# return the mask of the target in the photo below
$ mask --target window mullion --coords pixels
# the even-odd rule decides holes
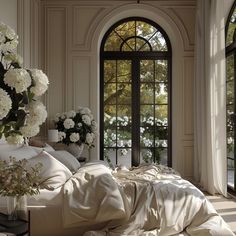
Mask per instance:
[[[135,59],[133,60],[132,61],[132,165],[137,166],[140,162],[140,60],[136,59]]]

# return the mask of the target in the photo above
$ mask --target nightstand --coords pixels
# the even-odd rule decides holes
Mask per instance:
[[[17,236],[31,235],[30,234],[29,230],[30,218],[30,212],[29,215],[29,221],[24,220],[20,219],[14,220],[9,220],[7,215],[2,213],[0,213],[0,232],[8,233],[12,233]]]

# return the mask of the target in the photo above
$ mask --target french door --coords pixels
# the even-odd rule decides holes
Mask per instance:
[[[102,41],[100,55],[100,141],[101,159],[106,159],[112,166],[123,164],[127,166],[136,165],[142,162],[153,162],[171,166],[171,96],[171,47],[170,42],[166,33],[159,25],[152,21],[145,18],[135,17],[131,17],[122,20],[114,24],[106,33]]]
[[[171,136],[170,115],[170,97],[168,76],[169,66],[168,60],[162,59],[156,59],[140,56],[138,57],[121,59],[104,59],[102,68],[104,81],[101,90],[104,94],[102,102],[103,112],[102,121],[103,139],[101,136],[102,156],[113,165],[118,165],[123,164],[127,166],[136,165],[143,162],[153,162],[171,166],[170,151]]]

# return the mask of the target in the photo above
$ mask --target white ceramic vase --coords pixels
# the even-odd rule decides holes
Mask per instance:
[[[84,145],[84,144],[79,145],[74,143],[72,143],[67,146],[67,151],[71,153],[71,154],[77,158],[81,157],[82,151],[83,153]]]

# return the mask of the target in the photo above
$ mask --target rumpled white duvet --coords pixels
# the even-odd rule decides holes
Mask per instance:
[[[123,170],[117,171],[113,171],[101,163],[94,163],[92,164],[87,164],[80,168],[76,174],[68,181],[64,184],[64,195],[63,218],[65,227],[73,227],[88,226],[100,224],[104,226],[98,231],[89,231],[84,234],[86,236],[98,236],[108,235],[113,236],[132,235],[149,236],[156,235],[160,236],[175,235],[208,236],[229,236],[234,235],[222,218],[216,212],[211,204],[200,191],[189,182],[181,178],[178,174],[163,166],[151,165],[143,165],[129,171]]]

